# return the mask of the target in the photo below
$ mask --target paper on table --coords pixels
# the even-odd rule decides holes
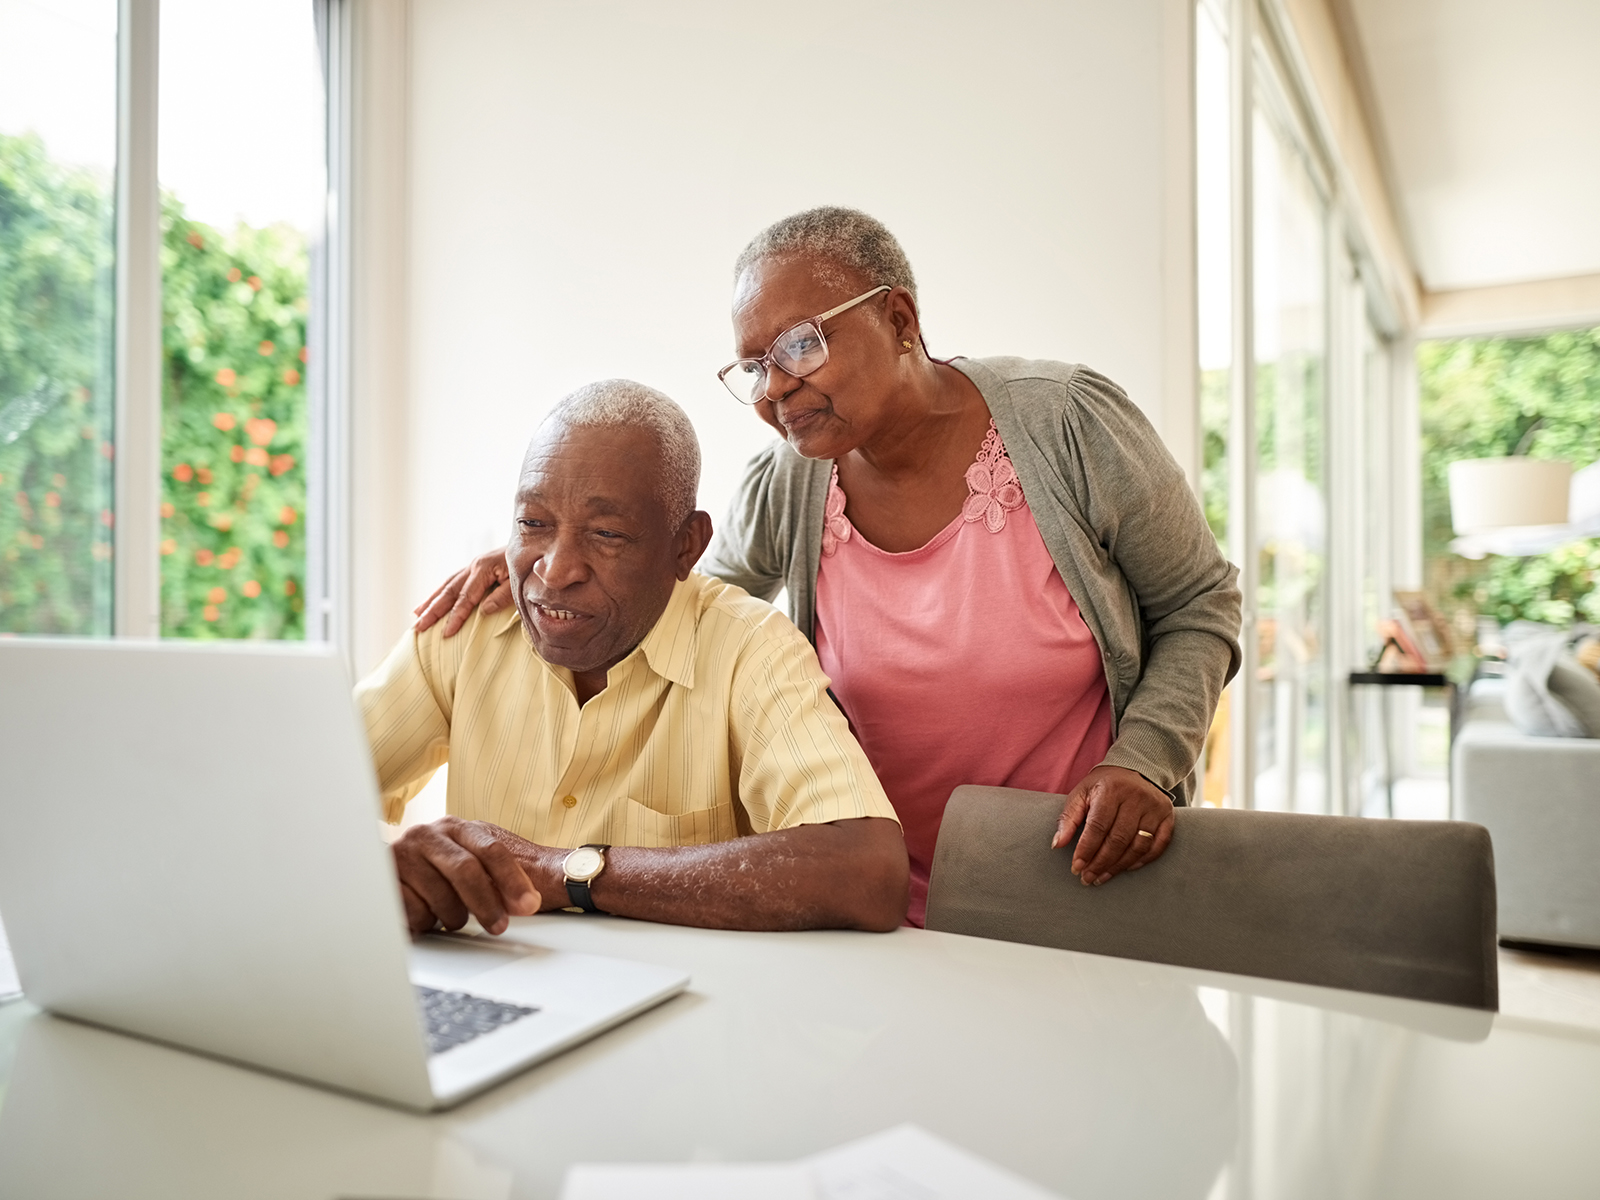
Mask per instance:
[[[821,1200],[951,1200],[980,1196],[988,1200],[1061,1200],[1057,1193],[1048,1191],[913,1124],[905,1124],[802,1160],[811,1169]]]
[[[980,1196],[988,1200],[1061,1200],[1058,1196],[909,1123],[791,1164],[579,1164],[569,1170],[561,1196],[563,1200],[739,1200],[758,1196],[766,1200],[959,1200]]]
[[[668,1163],[664,1164],[578,1164],[568,1169],[560,1200],[751,1200],[820,1200],[808,1169],[797,1164]]]
[[[10,951],[3,924],[0,922],[0,1000],[8,999],[21,994],[20,983]]]

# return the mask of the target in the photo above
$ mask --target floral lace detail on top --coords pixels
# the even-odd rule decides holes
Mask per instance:
[[[976,460],[965,474],[970,493],[963,506],[962,517],[967,523],[982,520],[990,533],[999,533],[1004,529],[1010,512],[1023,506],[1024,498],[1017,476],[992,417],[987,433]],[[838,482],[838,469],[835,463],[831,474],[824,515],[821,549],[823,556],[832,556],[841,544],[849,541],[854,531],[845,513],[847,498]]]
[[[1008,513],[1022,507],[1024,498],[1017,476],[992,417],[988,431],[975,463],[965,473],[970,493],[963,506],[963,519],[968,522],[983,520],[989,532],[998,533],[1005,529]]]
[[[853,530],[848,518],[844,515],[847,499],[838,483],[838,471],[836,463],[832,470],[825,508],[821,548],[821,554],[831,556],[836,552],[838,545],[849,540]]]

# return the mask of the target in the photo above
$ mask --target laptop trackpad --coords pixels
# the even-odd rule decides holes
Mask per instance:
[[[413,981],[436,986],[460,986],[472,978],[522,960],[531,955],[537,955],[537,950],[512,943],[488,944],[487,938],[445,936],[423,936],[413,941],[409,951],[409,973]]]

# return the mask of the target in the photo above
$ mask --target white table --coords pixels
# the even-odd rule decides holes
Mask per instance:
[[[425,1118],[44,1016],[20,1000],[0,1009],[0,1195],[35,1198],[422,1197],[480,1200],[555,1196],[571,1161],[790,1160],[908,1120],[1076,1200],[1106,1197],[1589,1197],[1600,1193],[1600,1037],[1462,1010],[906,929],[884,936],[842,933],[752,935],[680,929],[599,917],[548,916],[518,921],[507,937],[682,966],[695,976],[688,994],[447,1114]]]

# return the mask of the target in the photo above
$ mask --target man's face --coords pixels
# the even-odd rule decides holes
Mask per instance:
[[[517,496],[514,528],[507,552],[513,598],[535,649],[547,662],[570,669],[575,675],[603,672],[620,662],[646,635],[665,609],[676,581],[686,577],[705,545],[687,546],[683,531],[669,528],[660,490],[661,468],[659,448],[649,434],[626,426],[550,430],[537,438],[524,463]]]

